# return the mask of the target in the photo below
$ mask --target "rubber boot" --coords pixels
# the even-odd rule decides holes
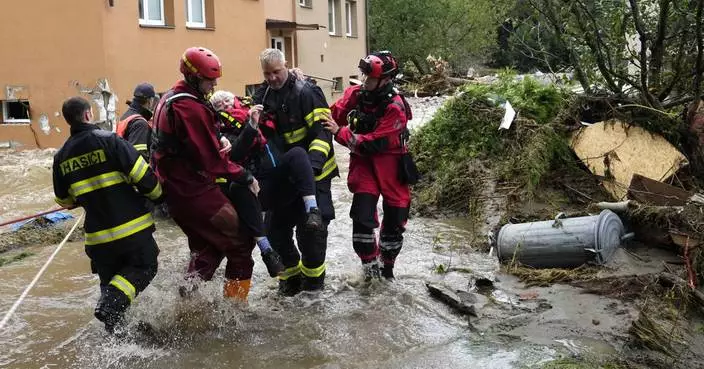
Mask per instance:
[[[288,278],[284,280],[279,280],[279,294],[289,297],[294,296],[300,292],[301,290],[302,279],[300,273],[299,275],[295,275]]]
[[[271,277],[276,277],[280,275],[285,269],[285,267],[281,260],[280,255],[273,249],[266,253],[262,253],[261,256],[263,261],[266,266],[268,272]]]
[[[321,211],[317,208],[311,208],[309,212],[307,213],[305,223],[304,225],[307,230],[314,231],[322,231],[324,228],[324,224],[322,218]]]
[[[381,279],[380,266],[378,260],[374,260],[363,264],[362,265],[364,277],[365,282],[369,282],[374,279]]]
[[[324,289],[325,271],[320,276],[316,277],[310,277],[303,275],[301,282],[301,290],[306,291],[320,291]]]
[[[393,273],[394,264],[384,264],[381,270],[381,276],[387,280],[391,281],[395,279],[395,277]]]
[[[246,303],[251,284],[251,279],[243,280],[236,280],[226,279],[224,286],[223,294],[225,298],[231,298],[237,301],[244,302]]]
[[[120,336],[124,334],[125,319],[124,314],[130,303],[129,298],[120,290],[113,286],[109,285],[104,290],[94,310],[94,316],[100,321],[104,323],[106,331],[113,335]]]

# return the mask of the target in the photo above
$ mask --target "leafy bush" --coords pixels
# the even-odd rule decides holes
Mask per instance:
[[[552,165],[559,161],[572,162],[572,154],[563,135],[560,124],[551,122],[564,107],[569,94],[553,85],[544,86],[528,76],[518,82],[512,73],[504,72],[498,82],[490,85],[471,84],[464,87],[438,111],[433,119],[414,133],[410,146],[423,178],[415,188],[418,208],[422,211],[429,209],[447,209],[453,212],[467,212],[471,205],[469,200],[478,189],[477,176],[490,171],[505,179],[520,183],[530,196]],[[499,131],[498,127],[505,110],[498,105],[508,100],[519,113],[510,130]],[[462,181],[462,187],[458,178],[470,176],[475,180]],[[484,163],[478,170],[477,161]],[[459,207],[456,199],[462,199]]]

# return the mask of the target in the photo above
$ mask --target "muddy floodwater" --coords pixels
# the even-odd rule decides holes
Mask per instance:
[[[360,264],[352,249],[349,213],[352,197],[346,188],[347,150],[336,146],[342,175],[332,183],[337,217],[330,225],[327,278],[325,292],[316,296],[302,294],[289,299],[276,295],[277,281],[269,278],[256,250],[253,284],[248,306],[238,306],[222,300],[222,269],[192,300],[184,301],[177,292],[188,258],[187,240],[175,224],[165,219],[158,222],[155,236],[161,250],[159,272],[151,285],[139,296],[127,316],[131,324],[141,320],[150,323],[157,333],[149,336],[136,333],[123,342],[107,337],[91,313],[99,294],[97,276],[92,275],[81,243],[67,243],[0,335],[0,367],[21,369],[56,368],[142,368],[165,369],[196,368],[514,368],[535,367],[558,356],[590,353],[605,355],[614,353],[614,332],[622,330],[633,311],[619,302],[578,293],[573,287],[534,290],[542,298],[520,302],[518,284],[509,276],[498,274],[495,290],[477,296],[478,318],[459,315],[427,294],[426,281],[466,290],[473,275],[497,276],[498,262],[486,253],[470,251],[470,236],[459,223],[414,217],[409,221],[404,245],[396,269],[397,280],[393,283],[383,282],[363,283]],[[0,153],[0,222],[54,207],[50,170],[53,151],[47,150]],[[54,247],[29,247],[34,256],[0,267],[0,313],[6,313],[51,253]],[[440,264],[451,269],[450,273],[436,273]],[[605,315],[609,309],[622,309],[621,315]]]

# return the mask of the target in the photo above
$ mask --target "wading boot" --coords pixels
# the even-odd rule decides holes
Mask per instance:
[[[301,291],[301,287],[302,279],[300,274],[296,274],[298,275],[291,276],[286,279],[279,279],[279,294],[289,297],[293,296],[297,294]]]
[[[276,277],[280,275],[285,269],[285,267],[281,260],[280,256],[277,252],[272,249],[268,252],[261,255],[263,261],[266,266],[268,272],[271,277]]]
[[[378,260],[373,260],[373,261],[362,264],[364,278],[365,282],[369,282],[374,279],[381,279],[380,266]]]
[[[311,208],[309,212],[307,213],[305,223],[304,225],[307,230],[314,231],[321,231],[324,229],[324,225],[321,214],[320,210],[317,208]]]
[[[251,284],[251,279],[242,280],[238,280],[226,279],[224,286],[223,294],[225,298],[230,298],[240,302],[246,303]]]

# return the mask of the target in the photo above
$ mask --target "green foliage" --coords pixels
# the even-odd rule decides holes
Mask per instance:
[[[482,179],[490,170],[513,182],[518,181],[531,194],[556,162],[570,162],[572,154],[564,137],[552,122],[567,101],[568,94],[554,85],[543,86],[529,77],[517,82],[511,73],[502,73],[500,81],[492,85],[467,85],[458,95],[447,102],[429,123],[414,133],[410,145],[423,179],[415,188],[417,209],[423,214],[437,208],[455,213],[466,213],[474,208],[472,201],[477,195],[482,186]],[[499,131],[498,127],[505,110],[497,105],[507,100],[519,111],[519,117],[509,131]]]
[[[698,89],[697,74],[692,68],[697,68],[697,41],[702,38],[701,29],[697,29],[698,2],[686,0],[655,0],[625,1],[599,0],[590,1],[528,0],[516,2],[499,35],[500,51],[494,54],[495,65],[514,65],[523,71],[535,66],[545,71],[560,71],[566,69],[573,71],[576,79],[588,93],[604,91],[619,96],[629,96],[648,106],[661,109],[669,103],[671,98],[679,99],[684,95],[693,95],[692,86]]]
[[[503,19],[513,1],[505,0],[477,0],[471,1],[459,0],[407,1],[401,0],[369,0],[369,31],[372,50],[390,49],[402,62],[412,61],[420,68],[421,62],[430,54],[442,57],[454,66],[465,66],[470,57],[486,55],[495,45],[495,35],[496,27]]]

